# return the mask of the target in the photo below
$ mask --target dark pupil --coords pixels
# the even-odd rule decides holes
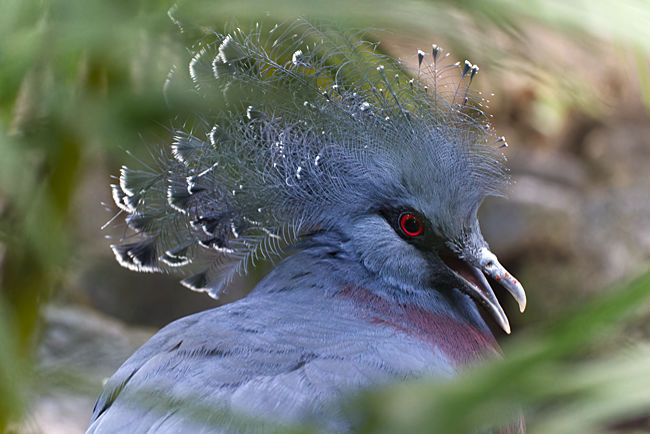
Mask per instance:
[[[408,233],[412,234],[416,233],[420,231],[420,224],[419,220],[415,217],[411,216],[406,218],[403,221],[403,229]]]

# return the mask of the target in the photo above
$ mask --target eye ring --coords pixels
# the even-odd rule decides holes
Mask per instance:
[[[399,220],[399,224],[400,228],[407,236],[412,237],[416,237],[422,234],[424,229],[424,226],[420,218],[418,218],[415,214],[406,212],[400,215]]]

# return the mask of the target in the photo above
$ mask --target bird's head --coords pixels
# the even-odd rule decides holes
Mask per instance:
[[[485,129],[480,128],[460,134],[435,125],[430,118],[420,126],[411,119],[397,130],[412,130],[397,137],[381,132],[373,138],[387,142],[396,139],[400,141],[383,146],[387,151],[368,156],[354,186],[355,198],[344,199],[330,210],[328,215],[334,218],[326,223],[342,234],[348,247],[368,269],[392,285],[405,290],[446,286],[459,288],[483,305],[505,331],[510,334],[509,322],[485,276],[505,287],[517,301],[522,312],[526,305],[526,296],[520,283],[509,274],[490,250],[480,231],[477,211],[485,196],[497,194],[505,181],[500,154],[487,138]],[[372,135],[371,131],[364,131],[364,136]]]
[[[137,271],[164,271],[174,268],[191,270],[183,285],[216,296],[230,277],[260,257],[270,257],[314,231],[332,233],[372,273],[401,289],[438,287],[444,283],[463,290],[483,304],[505,331],[510,332],[508,321],[485,277],[498,281],[514,296],[523,312],[527,300],[520,284],[500,265],[480,233],[476,210],[486,196],[499,194],[507,178],[500,149],[503,140],[495,138],[482,110],[484,99],[468,88],[478,69],[470,63],[450,64],[436,45],[429,53],[417,52],[418,70],[410,70],[398,61],[377,52],[377,45],[300,22],[288,26],[244,32],[238,29],[197,46],[189,65],[189,75],[200,98],[218,98],[226,108],[200,114],[193,130],[176,130],[171,155],[153,168],[142,170],[123,168],[119,183],[112,187],[115,201],[128,215],[126,221],[137,234],[134,241],[112,247],[120,264]]]

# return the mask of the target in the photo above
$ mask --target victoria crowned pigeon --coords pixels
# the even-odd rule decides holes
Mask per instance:
[[[173,130],[172,147],[138,169],[123,167],[112,194],[132,233],[111,247],[120,265],[139,272],[180,272],[183,286],[217,297],[235,276],[261,260],[283,257],[245,299],[177,320],[162,329],[130,357],[108,381],[94,409],[88,433],[142,433],[263,431],[272,427],[314,426],[326,431],[354,430],[355,420],[342,403],[346,397],[365,388],[416,377],[453,378],[465,366],[499,354],[499,346],[478,310],[477,303],[508,334],[511,326],[486,277],[504,286],[524,310],[527,301],[522,286],[498,261],[481,234],[476,212],[485,196],[500,194],[508,180],[502,149],[505,139],[496,137],[484,114],[485,99],[469,87],[479,68],[469,62],[452,64],[438,46],[414,53],[410,66],[380,53],[378,45],[338,31],[301,21],[269,28],[238,29],[204,38],[192,50],[187,82],[201,103],[201,113],[190,113],[182,127]]]

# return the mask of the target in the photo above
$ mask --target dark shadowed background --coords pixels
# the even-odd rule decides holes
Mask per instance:
[[[236,282],[221,302],[182,288],[173,276],[138,274],[121,268],[112,257],[106,237],[120,238],[120,227],[100,228],[116,214],[108,189],[121,165],[147,159],[150,151],[168,142],[168,126],[191,108],[180,90],[171,108],[163,96],[163,85],[172,64],[186,65],[189,45],[211,30],[222,31],[228,22],[247,27],[258,21],[267,26],[300,16],[332,23],[344,29],[367,29],[366,38],[381,41],[380,50],[414,63],[417,51],[438,43],[460,61],[468,59],[482,67],[473,86],[489,95],[489,111],[499,135],[505,135],[510,147],[506,150],[513,180],[506,198],[489,199],[479,211],[484,235],[503,264],[524,283],[529,299],[527,313],[520,315],[510,297],[501,297],[513,325],[513,337],[500,336],[507,359],[474,369],[455,382],[436,387],[428,383],[414,383],[363,396],[355,402],[369,432],[421,431],[462,432],[505,418],[524,403],[530,432],[648,432],[650,426],[650,191],[650,4],[646,1],[407,0],[402,2],[283,1],[55,0],[3,0],[0,11],[0,432],[82,433],[103,380],[159,327],[179,317],[242,297],[268,269],[264,264]]]

